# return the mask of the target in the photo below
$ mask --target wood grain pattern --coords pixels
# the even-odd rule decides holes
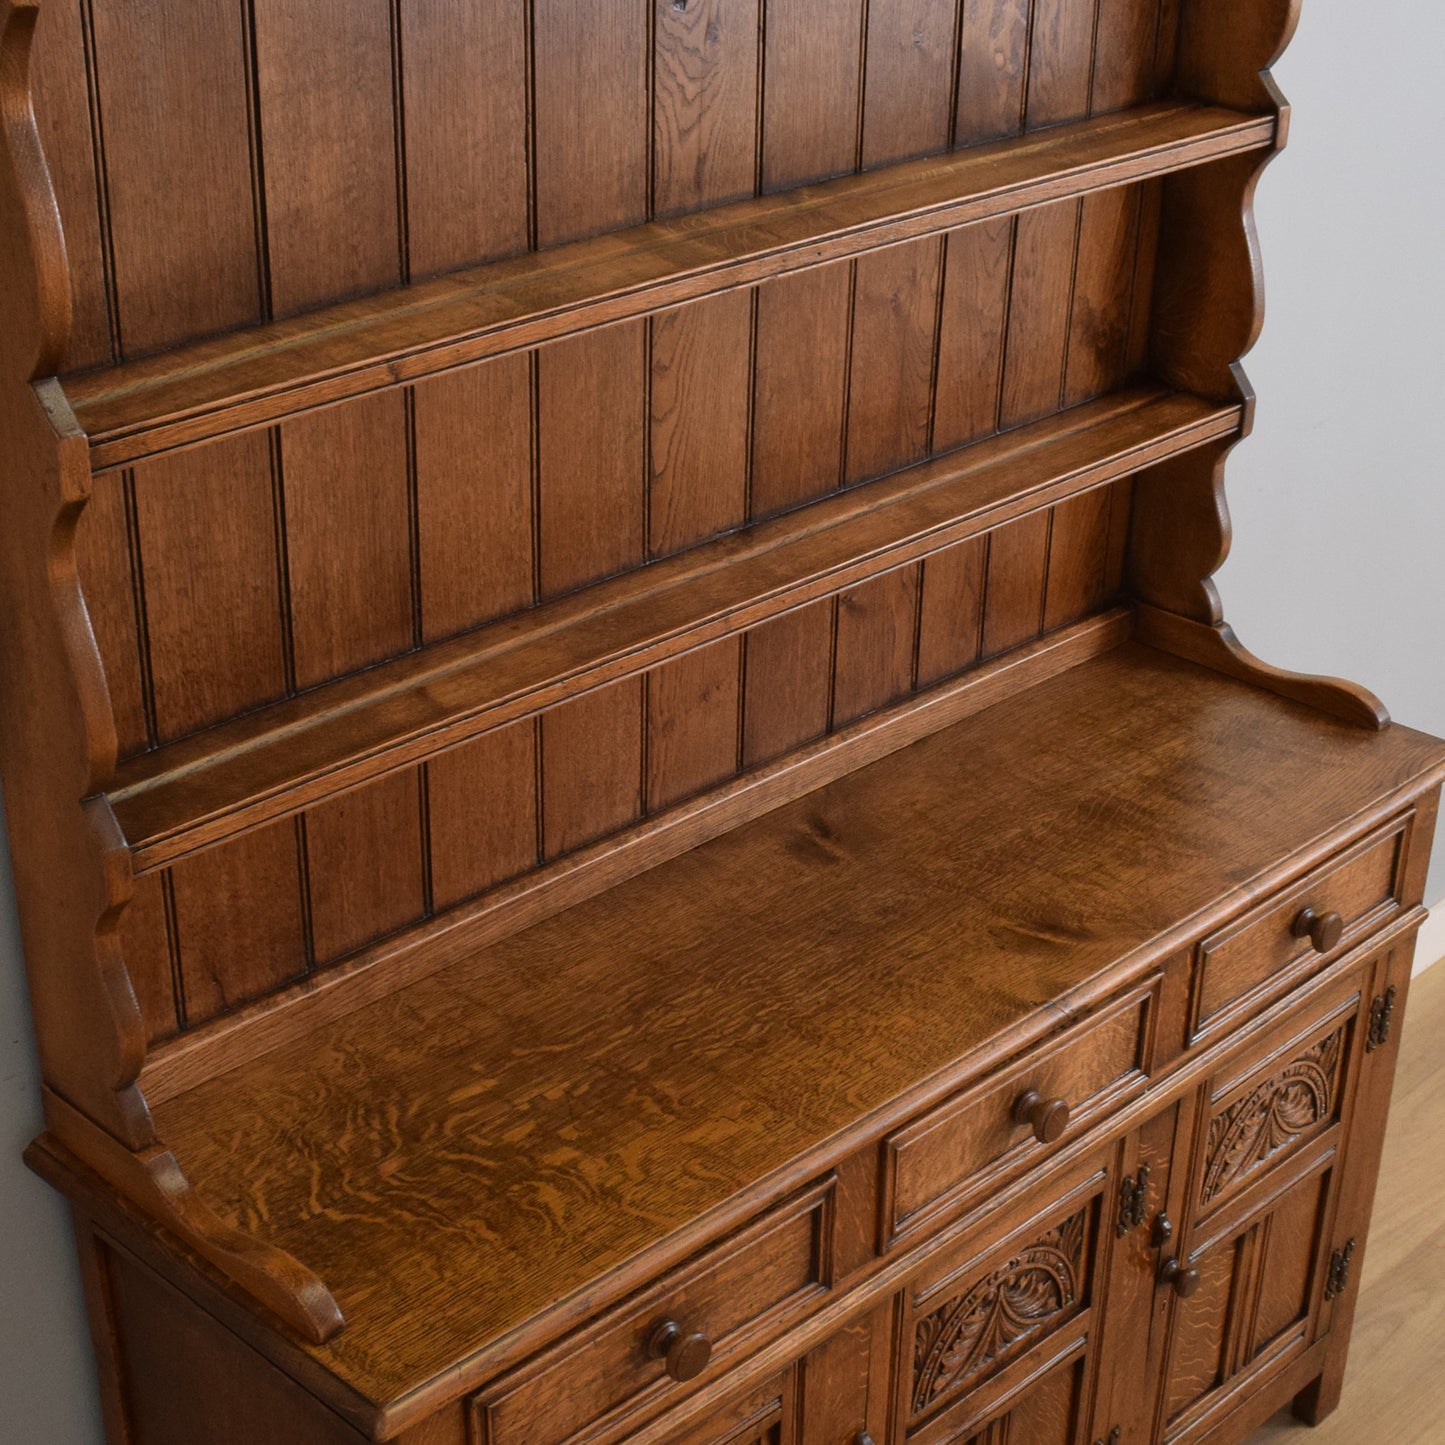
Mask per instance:
[[[414,622],[411,584],[410,507],[403,399],[398,393],[363,399],[350,406],[293,420],[280,429],[279,450],[283,487],[291,629],[296,685],[305,688],[406,651],[413,643]]]
[[[1036,418],[1060,407],[1077,245],[1079,210],[1078,202],[1061,202],[1023,214],[1018,218],[1012,295],[1003,388],[1002,423],[1007,428]]]
[[[553,597],[641,562],[644,554],[643,516],[644,466],[645,328],[639,323],[594,332],[545,350],[538,356],[540,562],[541,596]]]
[[[748,292],[738,292],[654,317],[651,328],[649,527],[649,555],[667,555],[745,523],[748,514],[750,386],[751,382],[753,298]]]
[[[674,0],[655,0],[654,138],[653,212],[658,215],[680,213],[754,194],[759,132],[759,80],[760,0],[692,0],[679,6]]]
[[[143,583],[150,682],[158,741],[168,741],[286,695],[287,679],[271,449],[265,435],[253,434],[216,443],[206,451],[159,459],[135,470],[133,485]]]
[[[738,768],[742,639],[729,639],[684,656],[650,673],[647,678],[647,769],[646,804],[649,811],[659,810],[734,775]]]
[[[1121,386],[1130,368],[1129,342],[1137,264],[1140,196],[1137,189],[1120,189],[1084,198],[1081,208],[1063,400],[1069,406]]]
[[[423,641],[445,638],[527,606],[534,597],[534,512],[531,362],[524,356],[505,358],[423,383],[414,392],[415,456],[419,591]]]
[[[648,215],[649,28],[645,9],[631,0],[599,0],[580,10],[568,0],[534,0],[535,133],[534,174],[537,244],[546,247],[641,221]]]
[[[399,8],[405,130],[406,247],[409,277],[418,278],[510,255],[526,249],[529,240],[527,42],[526,10],[505,0],[485,0],[459,7],[441,0],[410,0]]]
[[[1109,598],[1108,569],[1111,509],[1115,497],[1111,488],[1100,488],[1064,502],[1053,510],[1046,597],[1043,618],[1045,631],[1068,624],[1099,608]]]
[[[271,309],[282,316],[353,294],[395,285],[401,277],[401,238],[397,181],[392,69],[391,8],[388,0],[275,0],[255,10],[256,85],[265,158],[266,240]]]
[[[967,540],[929,556],[923,566],[921,586],[917,681],[922,688],[962,671],[977,659],[980,648],[989,539],[985,536]]]
[[[318,965],[333,962],[372,940],[414,921],[426,912],[419,774],[415,769],[392,776],[311,810],[305,817],[306,870],[313,955]]]
[[[855,286],[853,345],[849,390],[846,477],[850,482],[879,475],[920,460],[930,449],[934,355],[940,290],[942,249],[931,237],[869,256],[858,263]]]
[[[91,121],[91,90],[80,6],[46,4],[40,7],[31,62],[32,98],[38,133],[48,165],[66,244],[72,316],[68,350],[61,366],[66,370],[77,370],[115,362],[107,259],[102,240],[96,160]]]
[[[120,943],[149,1041],[156,1041],[175,1035],[180,1025],[173,967],[173,955],[164,877],[158,875],[138,881],[133,899],[122,915],[119,927]]]
[[[1034,0],[1029,52],[1029,73],[1025,123],[1027,129],[1041,128],[1080,118],[1089,113],[1092,53],[1096,7],[1092,0]]]
[[[1013,259],[1014,220],[1001,218],[951,232],[947,238],[938,345],[933,447],[940,451],[972,442],[995,431],[999,424],[1003,363]]]
[[[1157,94],[1156,49],[1161,17],[1161,0],[1098,0],[1092,83],[1092,108],[1095,113],[1119,110],[1147,101]]]
[[[137,355],[189,338],[261,320],[262,311],[247,129],[248,98],[243,30],[227,0],[170,0],[141,7],[110,3],[91,6],[101,122],[104,130],[109,231],[114,253],[119,337],[125,354]],[[152,165],[158,135],[172,136],[163,167]]]
[[[771,192],[853,170],[856,161],[858,107],[860,102],[863,6],[856,0],[768,0],[762,165],[762,190]]]
[[[998,654],[1036,634],[1042,627],[1045,584],[1048,567],[1051,514],[1039,511],[990,533],[987,581],[987,601],[981,648],[984,657]]]
[[[921,1078],[930,1078],[1152,938],[1161,920],[1219,907],[1239,876],[1255,877],[1391,788],[1440,765],[1439,746],[1401,728],[1367,735],[1144,648],[1124,647],[798,801],[408,989],[404,1010],[386,999],[158,1108],[159,1126],[241,1218],[265,1215],[268,1238],[310,1260],[348,1302],[348,1326],[327,1349],[328,1369],[388,1400],[445,1369],[457,1394],[452,1339],[494,1340],[609,1264],[626,1261],[756,1179],[826,1142]],[[336,1130],[328,1113],[357,1104],[342,1076],[361,1058],[379,1100],[410,1101],[404,1140],[383,1129]],[[308,1171],[253,1163],[295,1156],[324,1157],[328,1209],[312,1209]],[[1093,924],[1060,947],[1042,927],[1069,916],[1087,887]],[[1022,819],[1039,862],[1026,888],[1003,860],[1016,855]],[[1264,777],[1292,808],[1247,808]],[[405,1177],[418,1167],[431,1181],[425,1218]],[[879,932],[912,940],[879,969]],[[1159,789],[1160,771],[1189,768],[1190,789]],[[247,1138],[219,1140],[216,1117],[246,1121]],[[687,1168],[677,1169],[677,1139],[696,1126]],[[369,1221],[363,1236],[341,1221],[356,1206]],[[707,1070],[696,1068],[698,1038],[714,1044]],[[1099,830],[1101,809],[1129,826]],[[845,1048],[847,1069],[821,1068]],[[478,1190],[479,1177],[512,1187]],[[521,1107],[531,1127],[513,1133]]]
[[[754,766],[771,760],[829,730],[835,620],[835,606],[830,599],[806,605],[746,633],[746,681],[743,756],[745,765]]]
[[[913,566],[888,573],[842,593],[838,599],[833,711],[834,726],[842,726],[907,694],[912,688],[918,608],[919,568]]]
[[[177,864],[168,874],[174,899],[176,941],[188,1028],[267,994],[308,972],[309,956],[297,825],[288,819],[240,838],[224,847]]]
[[[543,853],[548,859],[562,855],[634,821],[642,812],[642,681],[628,680],[581,696],[546,713],[542,719],[543,795]]]
[[[844,428],[853,292],[851,266],[825,267],[766,283],[757,289],[756,349],[751,500],[752,516],[765,517],[833,491],[842,481]]]
[[[1026,96],[1031,0],[1000,0],[993,4],[963,3],[961,31],[954,144],[964,146],[1017,135],[1022,129]]]
[[[868,5],[867,59],[861,158],[864,168],[946,150],[950,145],[959,0],[921,0],[911,5]]]
[[[428,841],[434,899],[438,910],[452,906],[536,865],[539,855],[539,830],[537,808],[537,724],[528,719],[486,735],[469,744],[438,756],[427,765]]]

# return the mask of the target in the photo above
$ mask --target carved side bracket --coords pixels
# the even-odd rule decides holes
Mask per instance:
[[[1140,641],[1367,729],[1387,727],[1390,716],[1372,693],[1342,680],[1291,673],[1265,664],[1243,646],[1227,623],[1213,578],[1228,556],[1231,538],[1223,468],[1236,438],[1205,447],[1145,472],[1136,478],[1128,580],[1137,605],[1136,628]],[[1176,388],[1245,404],[1244,436],[1252,425],[1254,397],[1239,360],[1255,345],[1263,322],[1262,271],[1254,218],[1254,192],[1269,156],[1244,155],[1172,176],[1165,181],[1153,318],[1151,361],[1156,372]],[[1187,0],[1181,19],[1177,84],[1182,92],[1208,102],[1277,114],[1282,146],[1289,112],[1268,71],[1290,40],[1298,20],[1300,0]]]

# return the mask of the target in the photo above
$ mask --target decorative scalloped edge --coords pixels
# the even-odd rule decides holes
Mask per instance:
[[[1295,34],[1301,0],[1219,0],[1188,9],[1180,39],[1179,84],[1215,103],[1274,110],[1279,120],[1276,150],[1261,160],[1249,156],[1169,179],[1180,244],[1173,269],[1164,269],[1155,318],[1159,367],[1172,384],[1207,395],[1237,398],[1246,409],[1240,435],[1153,469],[1136,480],[1130,577],[1136,597],[1136,635],[1142,642],[1372,731],[1389,726],[1389,714],[1372,692],[1342,679],[1304,675],[1273,667],[1249,652],[1226,621],[1214,577],[1228,556],[1232,533],[1223,471],[1231,450],[1253,427],[1254,393],[1240,361],[1257,342],[1264,320],[1262,259],[1254,212],[1255,193],[1262,172],[1287,141],[1289,106],[1269,71]],[[1243,46],[1247,60],[1230,62]]]

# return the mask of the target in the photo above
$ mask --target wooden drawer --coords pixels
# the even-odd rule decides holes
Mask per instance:
[[[887,1249],[914,1235],[1015,1166],[1020,1167],[1098,1117],[1123,1093],[1146,1080],[1150,1065],[1158,983],[1158,978],[1025,1054],[1013,1064],[955,1096],[885,1140],[882,1248]],[[1047,1144],[1041,1141],[1030,1122],[1019,1119],[1018,1105],[1030,1091],[1043,1100],[1062,1100],[1068,1107],[1067,1127]]]
[[[1202,942],[1198,951],[1191,1042],[1209,1036],[1257,1008],[1298,981],[1296,964],[1305,969],[1317,960],[1340,953],[1400,911],[1403,869],[1412,816],[1398,819]],[[1312,939],[1304,927],[1307,909],[1320,918],[1337,916],[1333,934]]]
[[[675,1379],[653,1348],[660,1326],[672,1321],[683,1337],[700,1335],[711,1345],[711,1357],[701,1369],[696,1353],[690,1360],[700,1384],[788,1326],[831,1284],[834,1181],[830,1178],[772,1210],[613,1309],[472,1401],[476,1440],[487,1445],[555,1445],[622,1439],[642,1420],[673,1403],[692,1387],[693,1374],[684,1368],[685,1379]]]

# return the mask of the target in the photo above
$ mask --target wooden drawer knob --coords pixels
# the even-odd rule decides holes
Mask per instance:
[[[1040,1143],[1051,1144],[1057,1141],[1066,1130],[1070,1121],[1071,1112],[1067,1102],[1060,1098],[1046,1098],[1036,1090],[1030,1089],[1018,1098],[1014,1110],[1014,1119],[1017,1124],[1029,1126]]]
[[[1321,953],[1329,953],[1338,946],[1344,934],[1344,920],[1338,912],[1330,911],[1320,914],[1312,907],[1306,907],[1295,920],[1292,931],[1296,938],[1308,938],[1316,950]]]
[[[652,1358],[664,1360],[667,1374],[675,1381],[684,1382],[697,1377],[708,1365],[712,1352],[712,1343],[704,1334],[686,1330],[676,1321],[669,1319],[661,1322],[654,1331],[649,1342],[649,1353]]]
[[[1198,1269],[1184,1266],[1177,1257],[1166,1260],[1161,1266],[1158,1277],[1160,1282],[1172,1288],[1180,1299],[1188,1299],[1196,1293],[1201,1283],[1201,1276]]]

